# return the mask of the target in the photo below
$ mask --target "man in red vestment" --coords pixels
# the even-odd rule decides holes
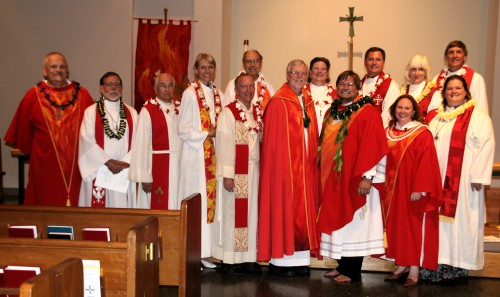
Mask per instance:
[[[388,150],[385,134],[379,114],[371,104],[371,97],[359,98],[360,77],[352,71],[345,71],[337,77],[336,86],[340,99],[334,100],[325,120],[322,133],[320,162],[322,195],[322,200],[318,217],[318,229],[321,233],[321,242],[320,251],[321,255],[336,259],[339,264],[337,268],[324,275],[333,277],[339,282],[345,282],[359,280],[364,255],[384,254],[382,216],[378,188],[382,189],[385,176],[384,160]]]
[[[301,60],[293,60],[288,64],[286,72],[287,81],[271,99],[264,113],[264,126],[261,156],[261,173],[260,178],[259,201],[258,253],[257,261],[270,261],[269,270],[272,273],[283,276],[309,275],[310,253],[318,249],[318,244],[315,224],[316,214],[316,204],[318,197],[318,176],[316,164],[318,135],[314,105],[311,100],[304,102],[302,91],[308,76],[308,66]]]
[[[27,92],[20,103],[4,139],[7,145],[17,148],[23,153],[30,155],[29,177],[26,191],[25,204],[30,205],[63,206],[77,206],[81,181],[81,177],[78,168],[78,143],[80,127],[85,109],[94,103],[88,91],[77,82],[68,80],[69,70],[66,59],[61,53],[53,52],[46,55],[43,61],[42,73],[45,79]]]

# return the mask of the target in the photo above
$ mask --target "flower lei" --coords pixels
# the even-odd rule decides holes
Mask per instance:
[[[325,123],[331,118],[334,120],[342,120],[342,125],[337,134],[335,141],[338,145],[334,157],[335,164],[334,169],[340,174],[342,167],[342,145],[344,141],[345,137],[348,133],[347,128],[351,115],[360,109],[365,105],[371,103],[372,99],[370,96],[364,96],[357,101],[352,103],[345,109],[341,111],[338,110],[340,104],[340,100],[335,100],[332,102],[329,114],[324,119],[323,123]],[[324,135],[321,133],[319,146],[317,151],[320,152],[323,139]]]
[[[310,88],[308,90],[307,85],[304,85],[304,90],[305,88],[308,94],[313,100],[315,105],[320,106],[318,107],[322,108],[326,105],[331,103],[333,100],[333,98],[331,96],[334,90],[332,86],[333,85],[328,84],[327,86],[327,90],[326,97],[327,97],[331,100],[314,100],[314,99],[311,93]]]
[[[266,89],[267,87],[263,79],[261,81],[261,89],[258,95],[258,97],[257,101],[259,104],[259,105],[263,102],[265,94],[266,94]]]
[[[444,67],[440,72],[437,79],[436,80],[436,84],[439,88],[440,89],[442,88],[445,80],[448,77],[449,71],[448,67]],[[458,71],[460,76],[463,76],[468,70],[468,66],[464,65],[463,65],[461,69]]]
[[[106,114],[104,106],[104,102],[105,98],[104,97],[100,97],[98,101],[96,102],[98,113],[102,118],[102,122],[104,127],[105,134],[111,139],[115,138],[116,139],[118,140],[122,138],[125,133],[126,125],[126,115],[125,106],[120,96],[120,124],[118,129],[115,134],[110,128],[108,119],[105,116]]]
[[[150,98],[149,100],[145,102],[144,106],[146,106],[148,104],[156,105],[157,107],[168,114],[170,111],[170,109],[166,108],[167,107],[163,108],[156,99],[157,98]],[[174,111],[177,116],[179,113],[180,102],[175,100],[172,100],[172,101],[174,105]]]
[[[201,102],[203,107],[205,108],[207,112],[210,112],[210,108],[207,103],[205,97],[203,90],[201,87],[201,84],[199,80],[190,83],[190,84],[195,90],[195,94],[196,92],[197,96]],[[215,118],[217,119],[222,109],[221,103],[221,99],[217,88],[213,85],[212,84],[212,88],[214,96],[214,100],[215,114],[216,112]]]
[[[432,82],[428,82],[424,88],[421,93],[418,97],[414,98],[417,103],[420,103],[423,99],[427,97],[434,87],[435,87],[436,83],[435,81],[430,81]],[[407,94],[409,90],[409,86],[411,85],[403,85],[400,91],[401,95]]]
[[[446,112],[444,109],[444,104],[440,104],[438,107],[438,112],[436,116],[439,120],[444,121],[446,122],[454,119],[458,116],[462,114],[469,108],[473,106],[476,106],[476,102],[475,99],[471,99],[462,105],[453,110],[454,111]]]
[[[376,92],[382,83],[386,81],[386,80],[390,78],[390,75],[386,73],[384,73],[384,75],[382,77],[379,75],[376,82],[374,89],[370,92],[368,96],[373,97],[373,96]],[[361,81],[360,92],[362,92],[363,88],[364,81],[366,80],[367,76],[365,75],[363,79]]]
[[[248,130],[251,135],[260,133],[262,130],[263,125],[262,118],[262,112],[260,106],[260,104],[256,102],[252,104],[253,108],[252,112],[253,118],[256,122],[256,126],[252,128],[248,122],[248,120],[242,108],[242,105],[238,100],[235,105],[235,106],[244,125]]]
[[[41,81],[37,83],[37,85],[44,96],[50,103],[53,107],[60,108],[63,110],[67,107],[71,105],[74,105],[76,100],[77,100],[79,91],[80,91],[80,84],[77,82],[73,81],[73,82],[75,86],[75,90],[72,96],[72,100],[71,98],[67,103],[59,104],[52,100],[49,93],[47,93],[47,89],[43,86]]]

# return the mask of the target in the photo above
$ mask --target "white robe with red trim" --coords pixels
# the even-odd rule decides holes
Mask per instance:
[[[81,186],[78,206],[90,207],[92,199],[92,183],[96,176],[98,169],[111,159],[118,160],[130,163],[131,151],[128,150],[129,136],[129,125],[127,124],[125,132],[121,140],[111,139],[104,134],[104,150],[97,143],[95,137],[96,103],[86,109],[80,130],[80,136],[78,156],[78,161],[80,172],[82,176],[82,182]],[[110,190],[106,190],[106,207],[121,208],[136,208],[136,184],[130,181],[127,194]],[[110,127],[114,127],[113,119],[119,122],[119,116],[120,108],[119,101],[115,102],[105,100],[106,113],[111,113],[111,117],[106,114]],[[125,104],[131,114],[134,127],[137,121],[137,113],[135,109]]]
[[[242,121],[237,123],[230,109],[224,108],[219,116],[216,137],[216,152],[217,164],[216,168],[217,184],[217,199],[216,218],[212,226],[212,256],[221,260],[225,263],[230,264],[256,261],[257,249],[258,194],[259,176],[259,164],[260,154],[259,150],[260,134],[249,134]],[[248,188],[248,233],[236,232],[235,223],[235,192],[230,192],[223,188],[223,177],[235,179],[236,189]],[[248,180],[240,179],[241,175],[235,175],[236,144],[240,142],[244,134],[248,135],[249,156],[248,161]],[[256,127],[251,110],[245,114],[250,127]],[[247,110],[245,106],[241,105],[243,110]]]

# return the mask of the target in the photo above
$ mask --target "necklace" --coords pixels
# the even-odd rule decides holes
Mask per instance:
[[[208,113],[210,112],[210,108],[206,100],[201,84],[199,80],[196,80],[190,84],[195,90],[195,92],[203,107]],[[221,104],[221,99],[217,88],[213,85],[212,84],[212,89],[214,97],[214,101],[215,117],[216,121],[222,109]]]
[[[242,105],[238,100],[235,105],[235,106],[244,125],[248,130],[251,135],[259,133],[262,129],[263,124],[262,119],[262,112],[259,104],[256,102],[252,104],[253,108],[251,112],[252,116],[256,123],[256,127],[251,127],[244,110],[243,111]]]
[[[101,116],[104,129],[105,133],[110,139],[114,138],[118,140],[122,138],[125,133],[126,127],[126,115],[125,106],[123,102],[120,96],[120,121],[119,125],[111,116],[108,112],[108,114],[114,122],[116,126],[116,133],[111,130],[108,119],[105,117],[106,113],[105,111],[106,109],[104,103],[105,98],[101,96],[97,102],[96,101],[98,114]]]
[[[80,84],[77,82],[73,81],[74,85],[75,85],[74,90],[72,97],[68,102],[64,103],[58,104],[53,100],[52,99],[50,95],[47,91],[47,88],[43,85],[41,81],[37,83],[37,85],[40,90],[40,91],[44,96],[56,110],[55,109],[54,115],[57,120],[61,119],[64,115],[64,109],[69,106],[73,106],[78,97],[78,94],[80,90]]]
[[[401,135],[398,135],[400,136],[394,134],[395,126],[394,124],[391,128],[390,128],[386,130],[386,137],[391,141],[396,142],[404,139],[410,136],[421,127],[426,125],[421,124],[417,124],[417,125],[413,127],[408,130],[404,131],[405,132]]]
[[[382,72],[378,77],[373,90],[370,93],[369,91],[369,96],[373,98],[378,89],[383,82],[390,78],[390,75]],[[361,81],[360,90],[361,93],[363,89],[363,85],[367,77],[367,75],[365,75]]]
[[[440,90],[441,88],[442,90],[445,79],[448,77],[449,71],[448,67],[444,67],[440,72],[437,79],[436,80],[436,84]],[[469,70],[468,66],[465,65],[464,64],[460,70],[458,70],[457,74],[463,77],[467,72]]]
[[[260,91],[258,93],[258,102],[260,105],[264,101],[264,97],[266,94],[266,89],[267,87],[265,83],[263,77],[258,83],[258,89],[260,86]]]
[[[323,110],[323,108],[327,105],[331,104],[333,100],[332,95],[334,91],[333,87],[329,84],[326,85],[326,90],[325,94],[321,94],[324,96],[320,96],[323,98],[315,98],[318,96],[312,96],[311,85],[310,83],[304,86],[304,88],[308,96],[311,97],[315,105],[319,107],[320,116],[322,116]]]
[[[452,111],[448,112],[445,111],[443,103],[438,106],[438,114],[435,116],[444,121],[449,121],[454,119],[465,112],[465,110],[473,106],[476,106],[476,102],[475,99],[471,99],[465,103],[460,106],[456,108]]]
[[[441,132],[442,128],[446,126],[446,124],[450,122],[451,121],[445,121],[440,119],[439,118],[438,123],[436,126],[436,130],[434,134],[434,139],[436,142],[439,138],[439,133]],[[444,123],[440,126],[439,125],[440,123]]]
[[[331,105],[330,111],[328,115],[324,120],[325,124],[331,117],[334,120],[342,120],[342,125],[338,131],[335,141],[338,145],[334,158],[335,164],[334,169],[340,174],[342,167],[342,145],[346,135],[347,135],[347,128],[351,115],[361,109],[365,105],[371,103],[371,96],[365,96],[346,107],[346,109],[339,111],[340,101],[339,99],[334,100]],[[318,151],[320,154],[323,138],[324,136],[323,131],[320,136]]]
[[[426,84],[418,97],[414,98],[417,103],[420,103],[423,99],[427,97],[436,84],[435,80],[427,83]],[[408,94],[409,94],[409,92],[410,84],[406,85],[407,86],[404,85],[402,86],[400,91],[401,95]]]
[[[167,107],[162,107],[156,98],[150,98],[150,99],[146,101],[144,105],[151,104],[155,105],[156,106],[161,110],[168,114],[172,111],[177,115],[179,114],[180,101],[172,100],[172,103],[174,106],[173,110],[171,110]]]

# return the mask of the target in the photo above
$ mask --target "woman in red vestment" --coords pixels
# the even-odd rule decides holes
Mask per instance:
[[[387,157],[385,196],[382,200],[384,225],[386,238],[386,258],[394,259],[397,269],[386,278],[387,281],[400,279],[409,273],[404,286],[417,286],[420,266],[430,269],[437,269],[437,264],[439,231],[437,207],[441,204],[441,181],[438,161],[432,135],[426,126],[416,120],[419,116],[419,105],[411,95],[401,95],[390,108],[391,121],[386,131],[387,140],[390,152]]]

